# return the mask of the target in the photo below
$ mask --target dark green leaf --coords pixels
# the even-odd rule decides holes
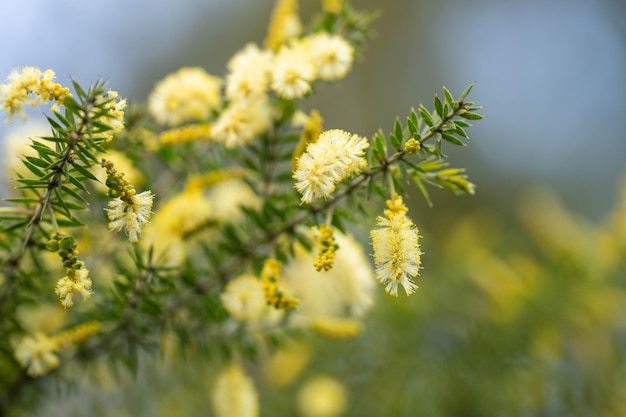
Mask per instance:
[[[460,114],[460,116],[466,119],[471,120],[479,120],[484,118],[485,116],[476,113],[466,112],[468,113],[464,113]]]
[[[455,145],[461,146],[465,146],[467,145],[453,135],[450,134],[446,132],[443,132],[441,135],[443,139]]]
[[[432,117],[427,109],[421,105],[420,106],[418,110],[420,114],[422,119],[429,127],[433,127],[434,123]]]
[[[434,99],[434,105],[436,113],[443,119],[444,118],[443,105],[440,99],[437,94],[435,94]]]
[[[451,106],[453,105],[451,104],[455,101],[452,95],[448,89],[444,86],[443,85],[443,90],[445,98],[446,103]]]
[[[97,182],[97,178],[91,172],[80,165],[76,163],[72,163],[72,167],[75,169],[84,176],[92,180],[96,180]]]

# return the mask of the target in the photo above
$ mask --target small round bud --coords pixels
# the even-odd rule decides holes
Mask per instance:
[[[60,249],[58,252],[60,257],[64,259],[68,256],[69,252],[67,249]]]
[[[58,240],[54,239],[50,239],[46,244],[46,248],[48,251],[55,252],[59,250],[59,244]]]
[[[60,240],[59,244],[62,249],[70,250],[74,248],[76,244],[75,243],[75,239],[71,236],[65,236]]]

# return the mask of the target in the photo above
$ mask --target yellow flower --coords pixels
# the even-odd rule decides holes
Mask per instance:
[[[343,2],[342,0],[322,0],[322,10],[326,13],[338,14],[342,11]]]
[[[275,59],[272,71],[272,76],[271,89],[283,97],[289,99],[301,98],[311,90],[311,83],[315,77],[315,69],[310,52],[303,43],[295,43],[290,46],[283,46],[279,51]]]
[[[212,218],[212,206],[208,199],[198,187],[184,191],[176,195],[158,207],[150,224],[146,227],[143,239],[144,244],[154,246],[156,254],[164,257],[168,264],[176,264],[184,258],[188,247],[188,242],[192,239],[192,235],[208,224]]]
[[[242,321],[253,321],[259,319],[267,306],[263,286],[260,280],[252,274],[245,274],[239,276],[228,283],[220,297],[222,303],[231,316]]]
[[[123,199],[118,197],[108,203],[107,214],[109,221],[109,230],[120,232],[123,228],[131,242],[137,242],[143,226],[149,222],[154,196],[150,191],[145,191],[139,194],[134,194],[128,199]]]
[[[73,306],[73,298],[75,293],[80,294],[83,298],[83,300],[88,300],[92,293],[91,289],[92,285],[92,281],[89,277],[89,271],[83,267],[72,272],[73,274],[65,276],[58,281],[55,288],[55,292],[60,299],[63,306],[67,308]]]
[[[288,40],[300,34],[302,29],[298,14],[298,0],[277,0],[274,7],[270,21],[267,34],[265,41],[265,46],[270,49],[276,50]]]
[[[418,275],[421,264],[418,229],[406,215],[408,210],[403,203],[401,196],[393,193],[392,198],[387,201],[388,209],[384,211],[385,217],[379,216],[376,224],[382,228],[372,230],[370,234],[374,251],[374,259],[376,266],[376,277],[381,283],[386,284],[386,292],[397,296],[398,284],[402,285],[407,295],[413,294],[418,287],[410,279]]]
[[[300,390],[297,395],[298,408],[302,417],[335,417],[340,415],[346,411],[347,407],[347,395],[346,390],[340,382],[329,376],[322,375],[313,378],[307,381]]]
[[[293,176],[296,181],[295,187],[302,195],[302,202],[310,204],[317,198],[327,198],[334,191],[337,184],[347,177],[360,173],[367,163],[365,157],[365,149],[370,146],[366,138],[337,129],[324,131],[317,141],[308,145],[306,151],[298,160],[297,168]]]
[[[259,404],[258,395],[253,381],[250,377],[246,376],[240,364],[231,364],[224,369],[219,375],[212,392],[213,407],[216,417],[255,417],[259,415]]]
[[[324,32],[320,32],[309,37],[304,40],[310,50],[311,59],[315,66],[316,72],[316,78],[327,81],[335,80],[343,78],[352,67],[353,59],[353,47],[345,39],[338,35],[330,34]]]
[[[59,366],[59,359],[57,354],[59,346],[55,339],[48,337],[42,333],[37,333],[33,336],[28,336],[23,338],[17,346],[15,350],[15,356],[19,363],[25,368],[28,375],[32,377],[37,377],[45,374]]]
[[[231,148],[243,145],[265,131],[271,126],[272,116],[272,109],[268,97],[264,95],[258,98],[247,100],[238,100],[230,103],[229,107],[221,113],[213,126],[211,134],[214,139],[225,143],[226,147]]]
[[[54,71],[50,70],[42,71],[35,67],[28,66],[18,70],[14,70],[8,75],[6,84],[0,84],[0,106],[7,114],[7,122],[11,122],[14,116],[18,115],[25,121],[27,116],[24,110],[24,106],[36,107],[38,105],[47,103],[49,101],[56,101],[51,110],[58,110],[59,106],[63,105],[66,98],[71,96],[68,89],[53,81],[55,77]]]
[[[259,49],[255,44],[249,43],[229,61],[227,66],[230,72],[226,79],[225,96],[231,100],[244,100],[250,98],[257,98],[265,94],[269,86],[270,76],[270,72],[274,58],[271,52]]]
[[[148,98],[148,107],[151,114],[158,123],[174,126],[191,121],[205,121],[210,118],[212,111],[218,108],[221,104],[221,98],[220,93],[221,83],[220,79],[207,73],[201,67],[184,67],[166,77],[158,83]]]
[[[360,317],[368,311],[374,303],[373,294],[375,286],[374,272],[362,245],[352,236],[335,231],[334,236],[339,248],[335,255],[333,270],[317,272],[313,265],[315,254],[298,247],[294,258],[284,266],[282,275],[285,288],[300,300],[298,308],[292,315],[295,325],[310,326],[318,317]]]

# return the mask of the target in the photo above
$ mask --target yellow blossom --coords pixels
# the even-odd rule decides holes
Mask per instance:
[[[313,109],[308,116],[302,112],[296,112],[293,117],[292,121],[292,125],[298,127],[303,127],[299,143],[294,150],[292,158],[293,166],[294,171],[297,167],[298,158],[302,155],[309,143],[312,143],[316,141],[323,130],[323,119],[318,111]]]
[[[282,46],[275,59],[272,71],[272,75],[271,88],[282,97],[289,99],[301,98],[311,90],[311,83],[315,77],[315,68],[310,51],[303,43],[296,43],[289,46]]]
[[[37,333],[33,336],[27,336],[22,339],[15,349],[15,356],[19,363],[25,368],[28,375],[32,377],[39,377],[58,367],[59,365],[59,359],[57,354],[59,346],[56,340],[47,336],[42,333]]]
[[[319,233],[316,238],[319,249],[318,254],[314,262],[314,266],[317,271],[325,270],[326,271],[332,269],[336,250],[337,248],[333,234],[334,230],[331,226],[321,225],[319,228]]]
[[[15,115],[19,115],[25,121],[27,116],[24,110],[24,106],[36,107],[38,105],[47,103],[49,101],[55,101],[52,110],[56,111],[60,106],[64,104],[65,99],[73,96],[69,93],[69,89],[53,81],[55,77],[54,71],[50,70],[42,71],[36,67],[28,66],[18,70],[14,70],[8,75],[6,84],[0,84],[0,108],[6,112],[8,116],[6,121],[10,123]]]
[[[343,0],[322,0],[322,9],[325,13],[338,14],[341,12],[343,4]]]
[[[316,78],[326,81],[336,80],[344,77],[352,67],[354,51],[350,43],[341,36],[324,32],[320,32],[305,38],[303,42],[307,45],[311,59],[315,67]]]
[[[306,151],[298,160],[297,168],[293,176],[296,181],[295,187],[302,196],[302,202],[310,204],[317,198],[328,198],[335,189],[336,185],[344,179],[360,172],[366,166],[365,149],[370,146],[366,138],[337,129],[324,131],[317,141],[308,145]]]
[[[243,368],[240,364],[231,364],[221,371],[213,388],[212,393],[212,400],[214,412],[217,417],[257,417],[259,414],[259,404],[258,395],[252,379],[245,375]]]
[[[339,416],[347,410],[347,395],[346,390],[340,382],[330,376],[320,375],[309,380],[303,385],[297,395],[298,408],[302,417],[335,417]]]
[[[167,130],[161,133],[160,138],[161,143],[165,145],[173,145],[186,143],[194,141],[207,140],[211,138],[211,125],[207,124],[193,124]]]
[[[272,116],[272,109],[269,100],[266,96],[262,96],[253,100],[238,100],[231,103],[227,109],[223,111],[215,122],[212,129],[212,136],[214,139],[225,143],[226,147],[231,148],[243,145],[265,131],[271,126]]]
[[[286,310],[293,309],[298,305],[299,300],[291,296],[285,289],[281,283],[281,267],[278,260],[272,258],[266,259],[261,274],[261,278],[267,303],[278,309],[282,309]]]
[[[205,121],[209,119],[213,111],[221,106],[221,97],[220,93],[221,81],[218,77],[209,74],[199,67],[184,67],[166,77],[158,83],[148,98],[148,106],[150,113],[157,122],[165,125],[176,126],[191,121]]]
[[[230,72],[226,78],[226,83],[225,94],[228,99],[233,100],[242,100],[258,98],[266,94],[270,80],[270,72],[272,67],[274,56],[270,51],[259,49],[254,43],[249,43],[239,52],[232,57],[227,66]]]
[[[298,340],[296,341],[291,341],[283,346],[270,357],[267,360],[263,365],[263,375],[265,380],[274,387],[284,387],[292,383],[302,372],[310,361],[312,354],[312,349],[310,345],[303,341]]]
[[[284,266],[282,274],[283,282],[286,289],[301,300],[297,310],[293,313],[294,325],[310,326],[318,317],[330,317],[341,318],[362,316],[371,308],[374,302],[373,294],[375,287],[374,271],[362,245],[352,236],[335,231],[334,237],[340,249],[336,252],[333,269],[326,271],[316,271],[313,265],[315,254],[311,253],[300,247],[296,248],[295,257]]]
[[[267,35],[265,41],[265,46],[269,49],[276,50],[282,45],[290,39],[300,34],[302,29],[298,13],[298,0],[277,0],[274,7],[268,28]]]
[[[252,321],[260,318],[267,305],[264,292],[264,288],[261,282],[256,276],[249,274],[245,274],[237,277],[228,283],[220,297],[223,305],[230,315],[239,320],[244,321]]]
[[[92,291],[91,292],[92,282],[89,276],[89,271],[83,267],[63,277],[58,281],[55,288],[55,292],[60,299],[63,306],[67,308],[73,306],[73,298],[75,293],[80,294],[83,298],[83,300],[87,300],[91,297]]]
[[[138,194],[133,194],[129,199],[123,199],[118,197],[108,203],[107,214],[109,221],[109,229],[118,232],[123,229],[131,242],[136,242],[140,239],[138,237],[144,225],[149,222],[154,196],[149,190]]]
[[[410,279],[418,275],[421,264],[418,229],[406,215],[408,210],[404,204],[401,196],[393,193],[392,198],[387,201],[388,209],[384,211],[385,217],[379,216],[376,224],[381,228],[370,231],[374,252],[374,259],[376,266],[376,277],[381,283],[386,284],[386,292],[397,297],[398,284],[402,285],[407,295],[414,293],[417,287]]]
[[[150,224],[146,226],[143,240],[144,244],[154,246],[155,252],[170,264],[175,264],[181,261],[185,255],[193,235],[212,222],[212,205],[200,188],[186,188],[183,192],[176,195],[161,204],[157,209]]]
[[[311,323],[312,329],[319,333],[319,334],[335,338],[349,338],[357,336],[362,332],[363,326],[361,322],[352,318],[348,318],[326,317],[320,316],[314,318]]]

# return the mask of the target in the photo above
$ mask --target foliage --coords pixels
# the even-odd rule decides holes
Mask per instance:
[[[363,316],[372,307],[374,279],[386,285],[386,292],[396,296],[399,284],[410,296],[421,264],[417,230],[402,199],[411,180],[431,205],[427,187],[436,186],[457,193],[475,193],[462,168],[449,168],[444,147],[467,145],[470,122],[481,119],[478,106],[467,100],[472,84],[456,98],[444,86],[442,98],[435,94],[432,111],[421,105],[393,123],[389,134],[379,130],[371,139],[337,129],[324,131],[319,111],[303,111],[317,84],[343,78],[363,49],[373,15],[358,13],[346,3],[325,1],[323,12],[306,30],[300,26],[296,1],[277,1],[264,49],[250,43],[232,58],[222,79],[197,68],[183,68],[160,81],[143,106],[130,107],[100,81],[85,89],[75,80],[71,91],[53,81],[55,73],[27,67],[11,74],[0,90],[0,103],[10,118],[23,114],[23,106],[53,103],[48,119],[50,132],[30,138],[16,173],[17,192],[0,211],[0,414],[16,415],[45,389],[47,380],[74,381],[78,368],[94,374],[124,366],[135,373],[142,359],[159,352],[175,361],[188,354],[201,355],[224,371],[214,384],[213,401],[217,415],[258,414],[255,385],[242,370],[286,352],[315,333],[347,338],[361,333]],[[372,223],[379,200],[388,205],[372,233],[375,272],[366,257],[364,247],[349,234],[352,229]],[[322,378],[302,402],[315,398],[316,388],[342,396],[342,388]],[[238,401],[223,401],[236,393]]]

